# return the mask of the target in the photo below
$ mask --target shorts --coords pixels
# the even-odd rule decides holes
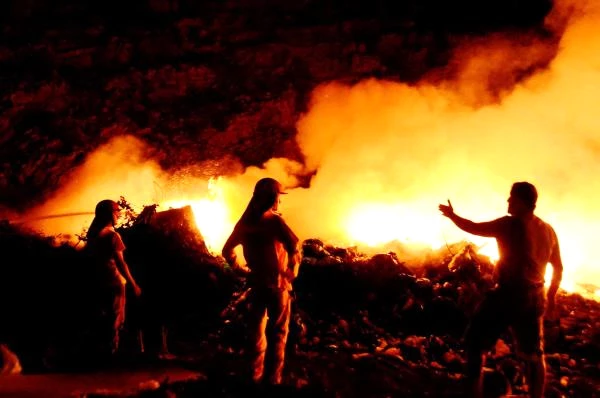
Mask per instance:
[[[544,290],[542,286],[528,289],[521,288],[499,287],[490,291],[479,306],[475,313],[465,334],[465,341],[468,349],[483,351],[488,351],[494,346],[497,340],[507,329],[511,330],[519,354],[525,358],[532,358],[543,354],[543,328]]]

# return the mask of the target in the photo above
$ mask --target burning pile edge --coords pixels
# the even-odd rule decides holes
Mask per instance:
[[[379,396],[391,393],[419,395],[427,393],[437,396],[460,396],[465,364],[464,350],[461,340],[468,318],[485,292],[492,287],[493,265],[487,257],[477,254],[470,242],[456,242],[430,256],[424,265],[418,268],[407,266],[396,252],[367,256],[352,248],[335,247],[317,239],[308,239],[302,242],[302,267],[294,286],[296,291],[288,347],[289,365],[285,375],[288,387],[299,393],[344,396]],[[157,313],[170,330],[170,337],[175,353],[208,375],[206,379],[164,387],[182,395],[216,390],[234,395],[239,388],[222,372],[215,370],[216,364],[226,364],[234,374],[239,368],[236,359],[243,355],[245,339],[245,280],[225,266],[222,258],[210,254],[184,208],[161,212],[149,212],[120,229],[128,248],[127,256],[134,274],[139,275],[149,294],[155,296]],[[20,357],[24,372],[71,370],[95,366],[87,362],[82,334],[87,334],[85,313],[92,297],[86,296],[86,283],[90,282],[81,253],[70,244],[58,244],[50,237],[23,231],[8,223],[0,225],[0,248],[9,257],[0,268],[3,280],[11,282],[1,293],[3,325],[8,325],[2,337]],[[546,325],[546,345],[548,368],[548,396],[592,396],[600,385],[600,303],[561,291],[557,298],[561,323]],[[498,343],[485,364],[487,387],[493,395],[524,393],[524,370],[515,355],[510,337],[506,334]],[[374,378],[380,380],[375,384],[363,382]]]

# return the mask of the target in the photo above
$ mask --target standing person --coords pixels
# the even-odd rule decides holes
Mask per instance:
[[[86,249],[93,259],[97,274],[98,282],[101,284],[99,302],[104,320],[102,334],[103,338],[107,332],[110,354],[115,354],[119,347],[119,335],[125,319],[126,285],[128,281],[136,297],[141,295],[141,290],[132,276],[124,257],[125,246],[121,237],[114,227],[117,222],[120,210],[119,204],[111,200],[102,200],[96,205],[94,218],[87,232],[87,242]]]
[[[495,271],[497,285],[486,296],[476,311],[466,332],[465,339],[467,354],[467,378],[471,385],[473,395],[478,397],[482,395],[482,378],[481,371],[484,358],[483,354],[492,347],[502,332],[510,327],[517,345],[518,351],[527,364],[527,381],[531,397],[542,397],[544,393],[545,377],[545,363],[543,347],[543,326],[544,304],[546,317],[555,319],[555,296],[561,282],[563,268],[557,236],[553,228],[534,214],[538,195],[535,187],[527,182],[516,182],[512,186],[508,200],[508,215],[492,221],[477,223],[461,217],[455,213],[450,202],[446,205],[439,205],[439,210],[460,228],[469,233],[481,236],[497,238],[499,257]],[[553,267],[553,277],[545,299],[544,294],[544,279],[546,267],[549,262]]]
[[[251,335],[250,348],[253,381],[258,383],[264,381],[270,384],[281,384],[291,309],[290,293],[292,289],[292,282],[298,273],[300,257],[298,250],[298,239],[277,211],[280,200],[280,195],[284,193],[279,182],[271,178],[263,178],[256,183],[253,195],[247,207],[224,246],[222,252],[223,256],[232,268],[240,268],[233,249],[241,244],[249,272],[248,281],[250,288],[248,299],[250,307],[249,326]]]

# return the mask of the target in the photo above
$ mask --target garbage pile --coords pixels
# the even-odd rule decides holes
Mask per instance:
[[[424,387],[432,394],[455,391],[459,397],[465,368],[465,357],[462,336],[471,315],[486,291],[493,287],[493,263],[470,242],[460,242],[427,254],[418,265],[404,258],[402,251],[367,255],[354,248],[333,247],[315,238],[302,242],[303,258],[299,276],[294,283],[295,294],[288,346],[288,381],[298,386],[311,385],[346,396],[384,395],[390,391],[412,394],[422,393]],[[197,363],[205,363],[208,356],[215,358],[224,353],[240,358],[244,352],[247,333],[246,322],[245,279],[227,267],[222,258],[209,254],[196,227],[190,222],[185,210],[154,213],[149,209],[144,215],[120,230],[127,247],[126,255],[133,273],[171,331],[169,337],[182,355],[196,355]],[[89,276],[80,249],[59,243],[51,238],[19,231],[7,224],[0,227],[0,248],[6,256],[0,267],[1,280],[10,281],[1,292],[2,338],[19,357],[25,371],[54,370],[47,358],[66,357],[85,343],[86,322]],[[561,291],[556,298],[561,323],[546,325],[546,345],[548,369],[548,396],[592,396],[600,387],[600,303]],[[495,395],[524,393],[524,367],[516,355],[510,334],[505,333],[485,361],[486,379]],[[197,352],[181,348],[194,346],[203,348]]]
[[[462,338],[470,316],[486,291],[493,287],[493,265],[488,257],[478,254],[473,243],[459,242],[432,254],[424,264],[418,268],[409,266],[393,252],[366,256],[353,248],[337,248],[316,239],[303,241],[303,260],[299,277],[295,283],[295,300],[288,348],[291,356],[336,359],[352,369],[376,368],[383,372],[407,375],[425,371],[427,376],[416,377],[418,380],[437,379],[438,388],[458,389],[465,371],[465,356]],[[548,356],[548,396],[589,396],[600,387],[600,303],[560,291],[557,297],[561,324],[546,324],[546,349]],[[524,365],[516,356],[510,333],[505,333],[488,356],[484,367],[487,392],[492,396],[525,393]],[[239,337],[244,334],[244,307],[242,302],[219,336],[222,343],[238,350],[244,350]],[[417,393],[424,388],[421,384],[409,388],[410,383],[403,379],[402,393]],[[302,369],[304,379],[311,369]]]

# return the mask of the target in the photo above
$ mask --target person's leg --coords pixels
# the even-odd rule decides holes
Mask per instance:
[[[501,292],[495,291],[490,291],[478,307],[470,322],[465,334],[465,341],[467,360],[466,378],[467,386],[469,396],[476,398],[483,397],[483,379],[482,370],[485,358],[484,354],[492,348],[500,335],[507,327],[507,318],[502,296]]]
[[[147,353],[152,348],[151,339],[151,330],[149,333],[149,327],[148,322],[150,314],[146,298],[146,296],[138,297],[133,293],[132,289],[125,289],[125,316],[126,322],[122,327],[127,333],[121,336],[120,341],[121,346],[125,342],[128,348],[128,352],[134,355]]]
[[[543,397],[545,388],[546,366],[544,354],[543,339],[543,318],[534,313],[519,320],[513,327],[513,334],[517,343],[519,357],[525,361],[526,365],[526,374],[527,382],[530,394],[533,398]]]
[[[544,396],[545,385],[546,367],[545,360],[543,355],[538,355],[537,358],[527,361],[527,373],[528,383],[530,394],[532,398],[540,398]]]
[[[124,295],[125,293],[124,285],[107,285],[98,291],[98,315],[97,324],[95,328],[95,339],[94,350],[102,361],[110,360],[117,351],[119,347],[120,337],[120,331],[124,321],[125,303]]]
[[[467,347],[466,354],[467,352],[467,369],[466,378],[468,386],[468,396],[475,398],[482,398],[483,390],[482,366],[485,358],[482,351],[477,347],[471,346],[473,347]]]
[[[272,295],[271,300],[268,305],[268,310],[269,320],[267,326],[267,336],[268,344],[267,348],[268,380],[269,384],[281,384],[284,365],[285,354],[291,310],[291,304],[290,295],[287,290],[275,290]]]
[[[113,355],[119,350],[120,334],[122,329],[125,321],[126,295],[125,284],[120,284],[114,287],[114,293],[112,307],[112,326],[113,332],[111,346],[111,351]]]
[[[261,289],[253,288],[248,295],[249,307],[248,320],[249,336],[248,353],[250,361],[251,371],[251,377],[254,382],[258,383],[262,381],[264,372],[265,355],[267,347],[267,339],[265,335],[265,330],[267,322],[267,311],[265,301],[265,292]]]

